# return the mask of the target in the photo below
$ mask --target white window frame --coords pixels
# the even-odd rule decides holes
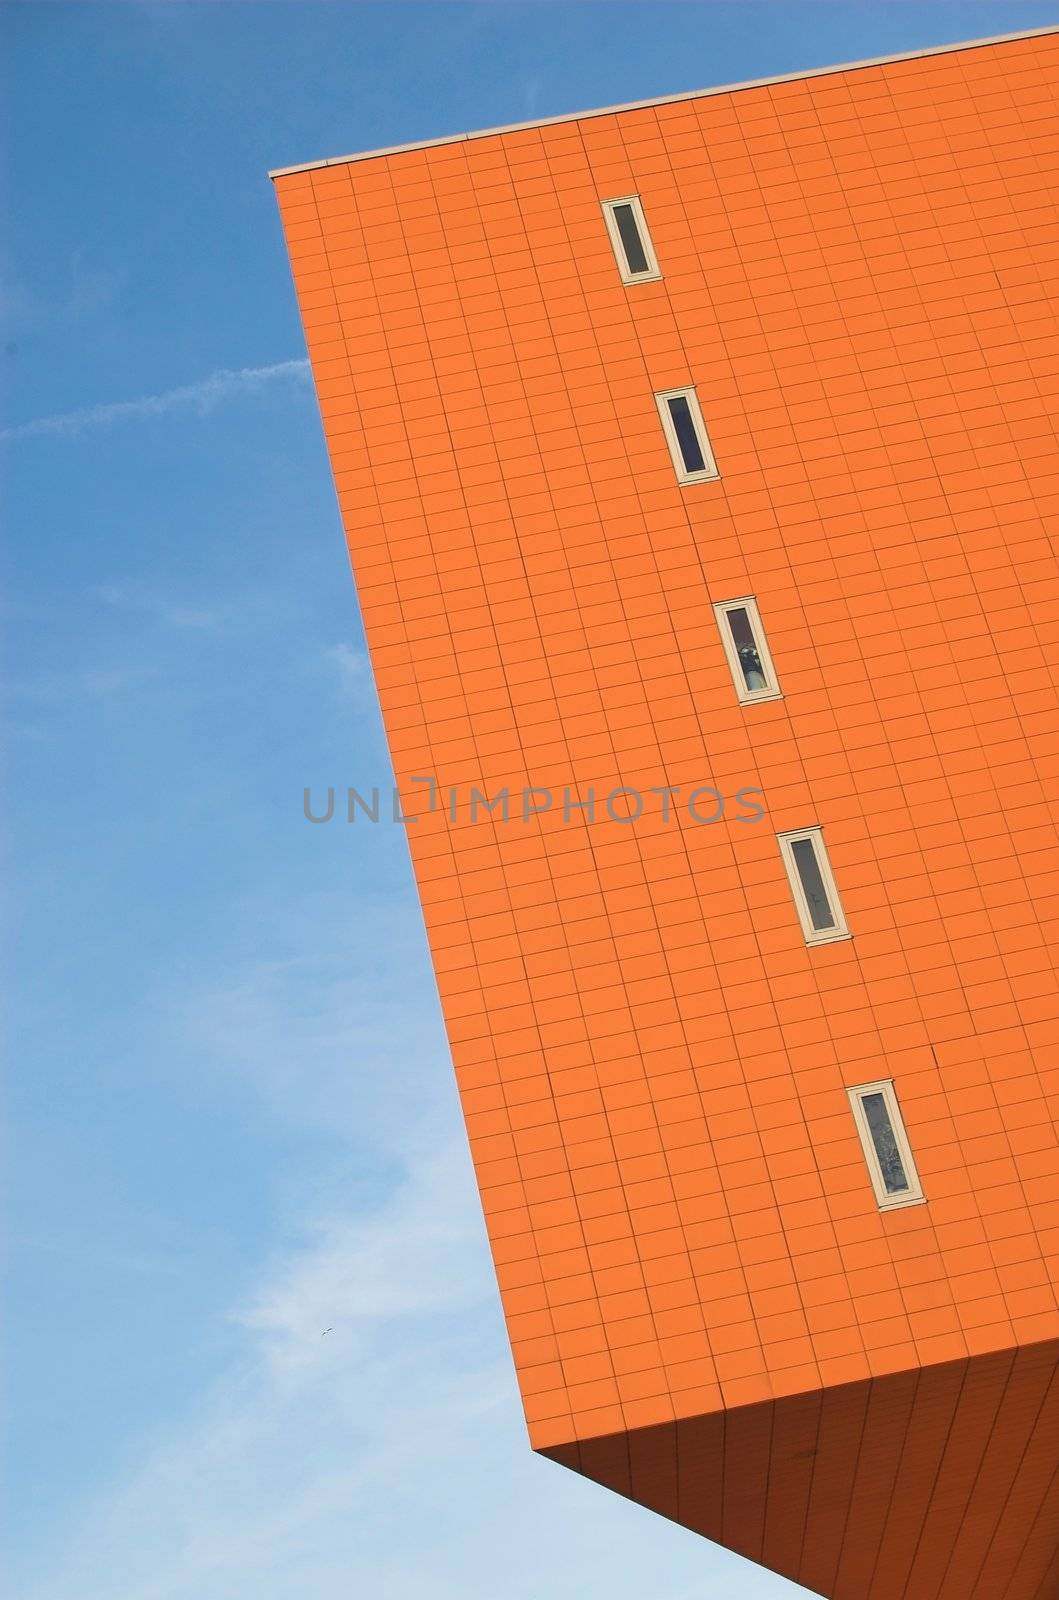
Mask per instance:
[[[789,881],[806,944],[815,945],[851,938],[845,918],[820,825],[777,834],[777,841]],[[807,898],[802,885],[800,873],[791,848],[794,843],[804,839],[812,839],[817,862],[835,923],[834,927],[823,930],[814,927]]]
[[[622,282],[627,285],[659,280],[662,276],[639,195],[633,194],[602,201],[603,215]],[[615,208],[624,204],[631,208],[648,266],[647,270],[640,272],[631,272],[614,212]]]
[[[724,650],[732,675],[738,701],[743,705],[782,698],[781,692],[756,600],[752,595],[741,598],[715,603],[714,610]],[[742,610],[746,612],[766,683],[765,687],[759,690],[751,690],[747,687],[736,645],[728,619],[729,612]]]
[[[694,385],[656,391],[654,397],[664,433],[678,481],[682,485],[714,480],[720,477]],[[686,398],[705,465],[704,469],[690,472],[686,468],[668,404],[670,400],[679,397]]]
[[[925,1197],[898,1102],[893,1080],[880,1080],[846,1088],[876,1200],[880,1210],[890,1210],[925,1203]],[[863,1105],[863,1098],[870,1094],[881,1094],[889,1117],[896,1144],[909,1185],[908,1191],[892,1195],[887,1191],[881,1167]]]

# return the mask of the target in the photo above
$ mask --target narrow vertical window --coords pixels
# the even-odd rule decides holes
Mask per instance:
[[[848,1089],[852,1110],[877,1201],[882,1210],[923,1202],[925,1198],[901,1115],[892,1080],[883,1080]]]
[[[667,442],[679,482],[683,484],[715,479],[719,476],[694,387],[655,393],[655,398]]]
[[[637,195],[603,201],[603,214],[622,280],[625,284],[660,279],[661,273],[654,252],[641,202]]]
[[[780,698],[781,694],[756,603],[752,596],[719,603],[714,608],[724,649],[733,678],[738,699],[743,704],[762,700]]]
[[[849,937],[820,827],[779,834],[778,841],[806,942],[816,944]]]

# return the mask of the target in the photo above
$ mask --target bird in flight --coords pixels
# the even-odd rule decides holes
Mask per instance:
[[[329,1333],[333,1331],[333,1327],[329,1327],[321,1332],[321,1338],[325,1336]]]

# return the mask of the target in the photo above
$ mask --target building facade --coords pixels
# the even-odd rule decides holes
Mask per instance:
[[[1059,1054],[1057,788],[1059,773],[1059,32],[1051,30],[308,165],[273,173],[532,1444],[538,1451],[822,1593],[846,1600],[1052,1600],[1059,1595]]]

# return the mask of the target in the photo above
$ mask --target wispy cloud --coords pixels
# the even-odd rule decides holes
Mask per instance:
[[[408,1168],[404,1182],[373,1216],[339,1216],[322,1243],[277,1262],[247,1309],[234,1312],[245,1341],[225,1381],[153,1444],[123,1479],[99,1490],[80,1522],[19,1591],[29,1600],[225,1600],[252,1594],[262,1600],[363,1594],[393,1600],[538,1600],[605,1593],[617,1600],[723,1600],[737,1592],[747,1600],[792,1600],[803,1591],[537,1457],[528,1450],[464,1153],[447,1139],[439,1156]]]
[[[8,267],[0,270],[0,323],[18,324],[39,322],[46,318],[52,323],[72,323],[106,314],[112,309],[130,280],[131,274],[129,265],[94,260],[92,251],[83,244],[78,244],[65,259],[54,262],[56,281],[45,296],[37,283],[32,289]]]
[[[204,415],[223,402],[259,391],[278,382],[308,383],[310,371],[308,361],[300,358],[257,368],[223,369],[195,383],[130,400],[97,405],[28,421],[0,430],[0,440],[11,441],[46,435],[71,435],[128,421],[164,415],[186,407]]]
[[[289,1379],[365,1352],[388,1322],[442,1313],[459,1314],[486,1295],[482,1230],[474,1209],[465,1156],[446,1136],[446,1145],[415,1160],[406,1168],[405,1181],[375,1215],[337,1214],[315,1225],[312,1245],[282,1262],[248,1307],[235,1311],[233,1320],[253,1333],[258,1354],[277,1380]],[[329,1343],[322,1343],[325,1328],[330,1330]]]
[[[543,81],[539,74],[527,74],[521,80],[520,87],[523,107],[528,117],[536,116],[539,110],[541,93],[543,88]]]
[[[340,690],[346,697],[360,697],[369,682],[369,662],[365,651],[356,649],[348,643],[343,642],[326,648],[323,653],[325,662],[337,678]]]
[[[12,679],[7,692],[13,700],[48,708],[61,708],[73,705],[111,700],[144,688],[157,677],[156,669],[148,665],[134,664],[47,671],[32,679]]]
[[[223,978],[148,995],[145,1013],[182,1045],[178,1071],[222,1075],[271,1108],[289,1153],[308,1125],[327,1130],[327,1143],[313,1139],[312,1179],[279,1184],[281,1239],[227,1308],[228,1357],[216,1380],[100,1472],[72,1527],[38,1546],[16,1589],[24,1600],[281,1600],[362,1595],[388,1600],[568,1600],[601,1592],[617,1600],[794,1599],[801,1591],[532,1454],[528,1448],[435,1002],[428,998],[422,933],[415,904],[361,901],[352,917],[343,891],[327,898],[278,903],[263,917],[268,895],[242,908],[256,948],[271,951],[239,973],[226,958]],[[387,1157],[385,1177],[367,1172],[374,1151]],[[138,1339],[134,1315],[110,1355],[119,1361],[122,1338]]]
[[[91,586],[91,593],[109,609],[142,617],[178,630],[198,632],[214,632],[223,627],[231,613],[231,608],[207,607],[181,604],[149,591],[137,584],[108,582]]]

